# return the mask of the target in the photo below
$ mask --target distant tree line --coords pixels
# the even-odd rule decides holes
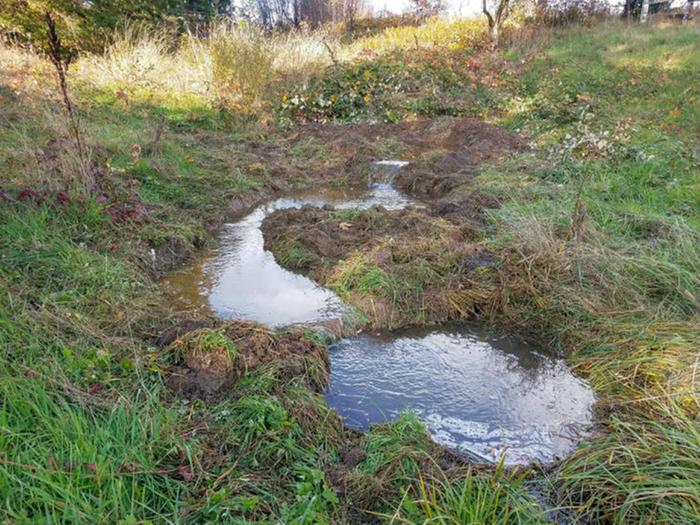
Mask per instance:
[[[44,42],[46,36],[45,15],[47,11],[51,12],[65,41],[69,45],[93,51],[98,50],[108,42],[111,33],[127,20],[132,22],[168,24],[175,30],[202,27],[214,18],[223,17],[254,21],[270,29],[277,27],[284,28],[297,27],[303,23],[313,27],[331,21],[352,21],[368,14],[364,0],[237,0],[0,0],[0,37],[22,43]],[[418,2],[433,2],[438,0],[414,0]]]
[[[0,38],[30,45],[46,43],[45,13],[50,10],[64,42],[69,48],[98,51],[108,42],[116,29],[125,22],[154,23],[171,27],[174,32],[205,30],[208,22],[217,17],[226,17],[239,20],[251,20],[269,29],[298,27],[302,24],[313,27],[329,22],[343,21],[352,32],[356,21],[371,14],[368,0],[0,0]],[[610,15],[610,4],[594,0],[481,0],[492,39],[497,45],[503,24],[515,3],[528,2],[534,9],[535,21],[548,25],[585,22],[596,16]],[[413,23],[437,14],[445,9],[445,0],[409,0]],[[638,18],[643,9],[646,0],[625,0],[622,16]]]

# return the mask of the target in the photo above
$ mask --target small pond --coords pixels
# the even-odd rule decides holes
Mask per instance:
[[[331,346],[331,381],[326,396],[327,402],[352,426],[365,429],[370,425],[392,419],[409,406],[427,426],[435,440],[468,456],[496,461],[505,453],[507,463],[549,462],[570,452],[585,433],[592,416],[593,393],[584,381],[574,376],[563,361],[550,358],[516,337],[495,336],[476,327],[453,326],[437,330],[411,330],[385,335],[361,335],[339,341]]]
[[[403,409],[411,408],[427,426],[436,441],[472,457],[495,462],[504,453],[507,463],[548,462],[571,452],[591,421],[594,396],[585,382],[575,377],[563,361],[552,358],[514,337],[498,337],[475,328],[451,327],[438,330],[413,330],[387,335],[360,335],[331,344],[331,382],[326,395],[329,404],[345,417],[349,425],[365,429],[370,425],[395,418]],[[402,162],[387,161],[376,164],[366,188],[320,190],[268,202],[238,221],[224,226],[217,245],[191,266],[170,275],[163,284],[177,306],[199,309],[222,317],[258,321],[273,328],[298,323],[312,323],[341,317],[348,311],[337,295],[307,278],[278,266],[271,252],[265,251],[261,224],[272,211],[306,205],[363,208],[380,205],[390,210],[417,204],[390,184]]]

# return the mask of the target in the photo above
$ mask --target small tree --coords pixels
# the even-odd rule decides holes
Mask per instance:
[[[498,46],[500,39],[502,26],[509,14],[509,10],[510,4],[509,0],[496,0],[495,12],[492,14],[488,7],[487,0],[483,0],[483,12],[487,18],[489,30],[489,34],[494,46]]]

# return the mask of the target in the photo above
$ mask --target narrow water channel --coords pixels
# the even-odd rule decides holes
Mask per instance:
[[[361,335],[339,341],[331,346],[331,382],[325,398],[352,426],[365,429],[372,424],[394,419],[402,410],[411,408],[424,421],[436,441],[470,456],[493,462],[504,454],[508,463],[547,462],[566,455],[574,448],[592,417],[593,394],[587,384],[573,375],[564,362],[552,358],[516,338],[496,337],[477,329],[453,326],[435,330],[413,330],[383,335]],[[272,201],[259,207],[240,220],[223,228],[218,244],[193,265],[170,275],[163,284],[178,306],[203,310],[223,318],[254,320],[275,328],[296,323],[313,323],[343,316],[347,309],[338,296],[309,279],[280,267],[270,252],[265,251],[261,224],[272,211],[309,205],[342,208],[367,208],[378,205],[390,210],[417,204],[390,184],[402,162],[386,161],[377,163],[366,188],[347,190],[321,190]]]
[[[272,254],[264,249],[264,239],[260,228],[265,217],[276,210],[301,207],[305,205],[321,206],[331,205],[339,209],[383,207],[389,210],[402,209],[414,201],[395,189],[390,182],[395,172],[403,163],[396,161],[386,161],[378,165],[366,188],[326,189],[299,194],[290,198],[281,198],[260,206],[239,221],[224,226],[216,247],[205,253],[195,264],[169,275],[163,282],[166,291],[178,306],[213,313],[224,319],[232,318],[257,321],[272,327],[276,327],[299,323],[311,323],[337,318],[343,315],[345,309],[336,294],[318,285],[306,277],[287,270],[278,265]]]

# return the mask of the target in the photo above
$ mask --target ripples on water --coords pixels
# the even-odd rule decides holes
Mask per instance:
[[[389,337],[363,335],[340,341],[331,346],[331,383],[326,396],[328,403],[347,419],[349,425],[365,429],[371,424],[392,419],[409,406],[427,425],[435,440],[444,445],[494,460],[505,452],[507,463],[525,463],[534,460],[547,462],[571,452],[590,418],[594,397],[586,383],[575,377],[564,363],[538,353],[520,339],[486,337],[466,328],[452,328],[448,331],[413,331]]]
[[[392,419],[406,408],[412,408],[426,424],[437,442],[494,461],[505,451],[507,462],[550,461],[572,450],[584,425],[590,421],[593,395],[584,382],[574,377],[563,362],[544,357],[518,339],[485,337],[473,331],[457,328],[446,331],[412,331],[385,337],[363,336],[342,340],[331,346],[331,383],[326,396],[330,405],[347,418],[348,424],[361,428]],[[367,188],[348,190],[316,190],[311,194],[279,199],[259,207],[242,219],[224,227],[217,247],[205,254],[200,261],[186,269],[172,274],[164,284],[176,303],[189,308],[198,308],[225,318],[253,320],[275,327],[298,323],[309,323],[340,317],[346,310],[337,295],[303,276],[286,270],[277,264],[271,252],[265,251],[261,225],[265,217],[276,210],[329,204],[341,209],[370,207],[380,205],[392,211],[415,203],[391,185],[393,175],[404,163],[385,160],[372,172]]]

